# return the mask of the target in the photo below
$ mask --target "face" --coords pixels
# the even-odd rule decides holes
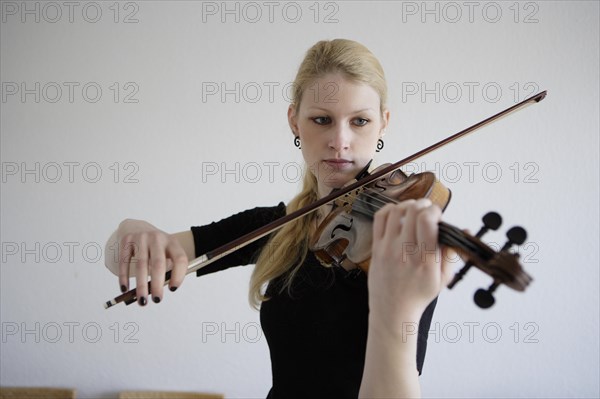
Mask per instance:
[[[317,80],[306,88],[297,113],[292,103],[288,111],[288,119],[293,133],[300,138],[302,154],[310,170],[317,178],[320,197],[328,195],[333,188],[339,188],[355,177],[374,156],[378,140],[382,136],[389,119],[389,112],[385,111],[383,116],[380,111],[380,97],[373,88],[363,83],[350,81],[338,74],[326,76]]]

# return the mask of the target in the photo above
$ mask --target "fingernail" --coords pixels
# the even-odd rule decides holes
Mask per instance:
[[[121,285],[121,292],[124,293],[127,291],[127,287],[125,285]]]
[[[147,302],[147,300],[145,296],[141,296],[143,297],[140,297],[139,302],[141,306],[145,306]]]
[[[155,296],[153,298],[153,302],[155,303],[159,303],[161,300],[159,297]]]
[[[178,287],[174,286],[172,287],[170,287],[170,291],[172,292],[176,291]]]

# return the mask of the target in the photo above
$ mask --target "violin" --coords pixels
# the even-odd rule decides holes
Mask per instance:
[[[284,216],[258,229],[194,259],[188,266],[187,275],[277,230],[293,220],[307,215],[326,205],[333,205],[333,209],[321,223],[310,241],[310,248],[324,266],[358,267],[368,273],[372,240],[372,219],[375,212],[386,203],[427,197],[444,211],[451,198],[450,190],[446,188],[429,172],[407,176],[399,168],[404,165],[523,107],[543,100],[547,94],[545,90],[393,164],[383,165],[370,174],[366,172],[367,166],[352,182],[305,207]],[[473,265],[493,278],[493,282],[488,288],[477,290],[473,299],[480,308],[489,308],[495,303],[493,292],[502,284],[518,291],[524,291],[532,280],[519,263],[517,254],[509,253],[510,246],[525,243],[526,233],[522,227],[511,228],[507,233],[508,241],[498,253],[479,240],[486,231],[497,229],[501,223],[501,217],[492,211],[483,217],[484,225],[476,235],[472,236],[459,229],[444,222],[439,223],[438,242],[455,250],[467,262],[447,287],[452,288]],[[128,305],[136,301],[136,290],[132,289],[104,303],[106,309],[122,302]],[[171,270],[165,275],[165,286],[170,278]],[[150,281],[147,287],[150,293]]]
[[[368,185],[364,185],[336,199],[333,203],[333,208],[320,224],[309,242],[309,248],[324,266],[340,266],[348,270],[358,268],[368,273],[371,255],[372,238],[371,234],[373,217],[378,210],[388,203],[396,203],[410,199],[428,198],[444,211],[450,200],[451,192],[436,179],[434,173],[428,172],[407,176],[402,170],[398,169],[393,172],[378,179]],[[390,165],[386,164],[379,167],[373,173]]]
[[[427,172],[408,176],[398,169],[391,173],[334,200],[333,209],[321,223],[312,237],[309,246],[321,264],[328,267],[335,266],[342,267],[347,270],[359,269],[367,273],[370,265],[372,239],[372,221],[376,212],[388,203],[396,203],[410,199],[428,198],[444,211],[450,201],[451,191],[438,181],[433,173]],[[474,297],[475,303],[482,308],[490,308],[495,302],[493,292],[502,284],[518,291],[524,291],[533,279],[523,269],[518,260],[520,254],[507,252],[514,245],[524,244],[527,235],[522,227],[513,227],[507,232],[508,241],[498,253],[485,244],[480,239],[485,232],[498,229],[502,221],[501,216],[493,211],[483,217],[484,225],[474,237],[444,221],[439,223],[438,242],[453,249],[467,262],[450,283],[447,288],[452,288],[466,273],[471,266],[476,267],[493,278],[493,282],[487,290],[481,289],[477,290]]]

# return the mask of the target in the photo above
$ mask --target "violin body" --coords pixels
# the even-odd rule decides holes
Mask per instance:
[[[428,198],[443,210],[447,207],[451,197],[451,192],[437,180],[433,173],[427,172],[407,176],[402,170],[398,169],[391,173],[346,194],[335,201],[333,210],[321,223],[310,241],[309,246],[321,263],[325,266],[339,265],[348,270],[358,267],[367,273],[370,264],[372,240],[372,223],[375,212],[388,203],[393,203],[411,199]],[[386,164],[375,169],[374,173],[391,165]],[[347,184],[354,184],[354,180]]]

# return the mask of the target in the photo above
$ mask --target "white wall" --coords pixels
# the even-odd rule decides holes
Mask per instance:
[[[258,328],[258,314],[247,305],[247,287],[251,266],[198,279],[189,277],[178,293],[167,293],[161,305],[103,308],[102,303],[118,294],[117,279],[103,267],[103,253],[96,253],[124,217],[144,218],[167,231],[179,231],[230,215],[242,209],[290,200],[298,187],[294,180],[300,154],[293,146],[286,119],[287,95],[282,89],[290,82],[304,53],[316,40],[343,37],[361,41],[380,58],[389,80],[392,121],[379,162],[392,162],[517,102],[535,91],[548,89],[547,99],[418,161],[418,167],[435,170],[454,194],[445,220],[476,232],[483,213],[494,209],[504,216],[505,226],[486,239],[502,245],[507,227],[520,223],[529,230],[529,240],[522,248],[524,266],[535,280],[524,295],[500,287],[495,308],[482,312],[471,301],[472,292],[489,281],[476,270],[452,291],[442,293],[436,312],[422,382],[425,397],[599,397],[598,288],[598,134],[599,6],[597,1],[469,2],[344,2],[252,3],[138,1],[118,4],[111,2],[1,2],[2,154],[1,385],[75,386],[83,398],[109,398],[123,389],[205,390],[223,392],[229,397],[264,397],[270,386],[270,362],[265,340]],[[222,85],[233,90],[222,98],[206,89]]]

